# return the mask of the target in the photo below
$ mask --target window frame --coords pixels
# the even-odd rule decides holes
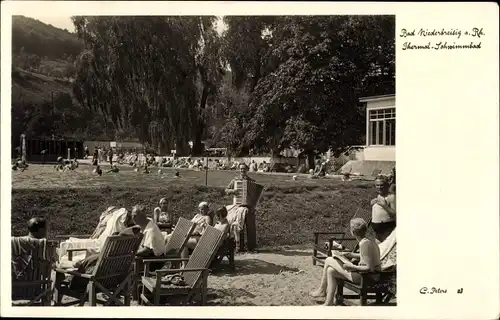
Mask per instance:
[[[393,145],[386,144],[387,140],[387,120],[394,120],[394,130],[396,130],[396,110],[395,106],[386,106],[382,107],[377,107],[368,109],[367,120],[369,121],[368,126],[368,146],[379,147],[387,146],[390,147],[395,147],[395,140]],[[373,130],[375,130],[375,142],[373,138]],[[380,132],[382,133],[380,136]]]

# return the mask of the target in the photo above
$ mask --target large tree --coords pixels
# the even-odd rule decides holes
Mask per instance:
[[[351,144],[359,143],[364,133],[364,112],[358,105],[358,97],[375,94],[394,93],[394,17],[382,16],[295,16],[277,18],[266,26],[268,35],[266,41],[268,48],[264,53],[259,80],[251,93],[249,107],[235,122],[244,122],[241,131],[245,133],[241,143],[247,147],[269,148],[275,152],[290,147],[302,150],[309,155],[310,163],[317,152],[324,152],[329,149],[339,152]]]
[[[77,74],[74,89],[74,94],[78,100],[92,110],[99,112],[113,123],[116,131],[133,131],[142,142],[163,152],[175,147],[179,155],[188,153],[188,142],[194,136],[193,128],[198,122],[200,104],[197,100],[197,82],[199,67],[197,60],[201,44],[201,34],[214,22],[212,17],[73,17],[78,36],[84,41],[86,49],[80,56],[77,62]]]
[[[208,137],[208,127],[218,95],[222,79],[225,73],[222,55],[221,39],[215,28],[216,17],[200,17],[200,24],[201,28],[199,49],[195,57],[197,74],[197,89],[198,113],[195,119],[192,155],[197,156],[203,154],[203,146],[201,140]]]

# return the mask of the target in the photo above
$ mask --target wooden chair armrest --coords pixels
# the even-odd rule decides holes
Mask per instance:
[[[74,238],[89,238],[93,235],[91,234],[85,234],[81,235],[55,235],[54,238],[57,239],[61,239],[73,237]]]
[[[55,271],[59,273],[69,274],[75,276],[84,278],[89,279],[91,279],[93,275],[85,274],[72,270],[68,270],[59,268],[56,268]]]
[[[144,264],[147,264],[157,262],[186,262],[190,260],[187,258],[144,258],[142,259],[141,259]]]
[[[65,250],[68,252],[73,252],[86,251],[90,249],[87,248],[70,248]]]
[[[14,281],[12,282],[12,286],[16,287],[17,286],[34,286],[42,284],[48,284],[52,282],[52,280],[48,279],[50,280],[39,280],[21,281]]]
[[[192,272],[207,271],[210,269],[206,268],[187,268],[185,269],[164,269],[156,270],[155,272],[157,276],[163,276],[169,274],[181,273],[188,272]]]

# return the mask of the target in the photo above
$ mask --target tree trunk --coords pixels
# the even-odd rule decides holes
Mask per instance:
[[[199,114],[196,128],[195,129],[195,137],[193,143],[193,156],[203,156],[203,146],[201,141],[202,139],[205,128],[205,123],[203,115],[208,97],[208,84],[205,84],[203,90],[199,108]]]
[[[307,151],[306,154],[307,154],[307,158],[308,170],[316,168],[315,167],[315,153],[311,151]]]

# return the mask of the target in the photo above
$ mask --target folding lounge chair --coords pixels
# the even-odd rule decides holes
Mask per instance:
[[[234,237],[226,236],[223,241],[210,267],[212,269],[218,268],[221,264],[223,259],[227,257],[229,265],[231,271],[235,272],[235,256],[236,242]]]
[[[378,272],[367,272],[361,273],[363,279],[359,285],[346,280],[342,280],[338,281],[337,294],[337,301],[341,301],[345,298],[360,298],[360,305],[363,306],[367,304],[367,300],[374,297],[377,303],[389,303],[395,294],[397,270],[396,265],[396,245],[395,243],[387,255],[382,260],[382,271]],[[344,286],[356,294],[354,295],[344,295],[343,290]]]
[[[344,248],[338,250],[345,251],[356,251],[358,247],[358,242],[354,239],[352,237],[350,233],[350,227],[348,224],[343,231],[333,232],[335,231],[321,232],[314,232],[313,256],[312,254],[313,265],[323,266],[325,257],[329,257],[332,255],[330,250],[333,246],[333,242],[339,243]],[[370,227],[371,221],[371,212],[366,210],[361,210],[359,207],[351,220],[355,218],[361,218],[365,220]],[[325,236],[328,236],[328,247],[326,247],[324,242]],[[369,228],[368,233],[369,237],[373,235],[373,230]]]
[[[75,302],[71,302],[64,305],[69,305],[78,304],[82,307],[88,298],[90,306],[96,306],[98,302],[107,305],[130,305],[131,283],[133,275],[133,264],[136,253],[140,245],[142,239],[142,235],[137,236],[110,236],[106,240],[92,274],[83,274],[76,271],[61,269],[56,269],[56,281],[55,285],[56,301],[56,305],[61,305],[63,296],[68,296],[79,299]],[[68,282],[64,280],[64,274],[68,274],[77,277],[88,279],[88,286],[82,291],[72,289]],[[102,292],[109,297],[107,301],[97,300],[97,292]],[[124,295],[124,304],[119,300],[118,295]]]
[[[12,293],[11,297],[13,306],[31,306],[35,305],[46,306],[50,306],[52,298],[52,286],[51,273],[56,257],[56,253],[57,243],[53,241],[48,241],[45,239],[34,239],[23,237],[11,237],[12,253]],[[25,241],[30,242],[28,246],[20,247],[20,241]],[[15,266],[23,266],[21,271]],[[19,259],[24,261],[14,261]]]
[[[184,218],[180,217],[173,231],[167,244],[165,254],[159,259],[166,258],[179,258],[186,244],[195,228],[195,224],[191,221]],[[134,300],[139,300],[139,288],[140,274],[144,269],[144,260],[148,258],[136,257],[134,264],[134,273],[133,296]]]
[[[201,295],[199,303],[203,306],[206,302],[207,288],[207,280],[209,271],[209,267],[224,238],[223,233],[209,225],[203,234],[189,259],[150,259],[144,260],[145,266],[144,275],[142,279],[143,290],[141,296],[141,304],[160,306],[160,299],[164,297],[179,296],[185,297],[185,303],[190,302],[197,294]],[[185,268],[179,269],[166,269],[156,270],[155,273],[150,274],[148,264],[151,262],[180,262],[188,260]],[[185,286],[178,286],[171,284],[167,284],[162,278],[167,275],[173,274],[181,274],[185,282]],[[150,301],[151,297],[153,301]]]

